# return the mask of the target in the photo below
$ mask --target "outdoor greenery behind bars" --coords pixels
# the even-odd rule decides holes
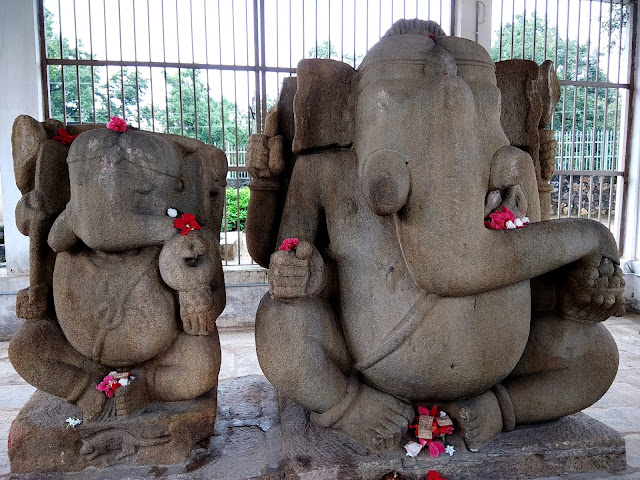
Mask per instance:
[[[622,173],[628,96],[628,35],[629,5],[586,0],[564,0],[553,10],[548,9],[548,2],[512,0],[511,4],[494,1],[492,58],[496,61],[514,58],[534,59],[538,64],[547,59],[553,60],[561,83],[561,96],[552,123],[559,146],[556,168],[562,172],[553,177],[552,214],[559,217],[581,215],[604,221],[611,227],[614,218],[619,178]],[[166,65],[132,66],[123,61],[117,65],[48,64],[50,116],[69,123],[105,123],[111,115],[121,116],[131,125],[143,129],[195,137],[225,150],[230,166],[227,200],[223,230],[243,230],[249,194],[244,155],[249,135],[256,132],[267,108],[275,102],[276,92],[283,77],[294,73],[297,60],[291,54],[297,41],[292,37],[291,24],[277,19],[287,13],[288,22],[294,21],[294,11],[283,12],[286,2],[264,0],[268,12],[277,11],[276,22],[266,23],[277,32],[263,40],[262,48],[276,49],[275,69],[264,74],[261,93],[253,80],[256,64],[248,37],[253,36],[253,2],[245,0],[243,10],[235,15],[247,16],[245,27],[246,43],[237,53],[233,50],[233,67],[227,70],[214,68],[177,68],[175,63]],[[77,34],[76,3],[84,5],[83,0],[43,0],[47,59],[96,60],[93,44],[88,45]],[[311,46],[302,40],[304,57],[335,58],[357,66],[366,51],[356,47],[356,4],[354,0],[353,48],[331,36],[331,15],[327,33],[323,35],[317,19],[302,16],[303,25],[315,21],[315,42]],[[413,2],[391,2],[379,1],[377,13],[367,10],[365,17],[367,46],[395,20],[402,17]],[[103,23],[105,55],[109,36],[120,35],[120,59],[123,55],[122,12],[117,12],[118,23],[107,26],[108,4],[99,0],[86,0],[91,16],[98,12]],[[277,57],[281,29],[289,29],[289,59]],[[151,8],[175,5],[177,23],[178,3],[167,0],[146,1],[146,22],[150,22]],[[234,30],[233,39],[220,38],[218,60],[223,62],[226,50],[236,48],[230,41],[242,36]],[[431,15],[432,2],[415,2],[415,10],[420,16]],[[76,30],[74,39],[63,34],[62,22],[74,22]],[[235,84],[239,79],[247,85],[247,94],[234,88],[223,91],[222,84]],[[222,22],[219,1],[199,0],[205,8],[218,9],[218,23]],[[567,17],[579,23],[576,31],[558,20],[563,8]],[[63,7],[73,2],[73,19],[61,18]],[[450,6],[442,6],[435,19],[443,22],[443,14]],[[149,60],[153,58],[152,41],[149,37]],[[308,0],[317,14],[319,3]],[[191,60],[196,61],[192,37]],[[132,1],[133,9],[145,1]],[[383,20],[383,8],[391,11]],[[165,34],[163,9],[162,43]],[[147,32],[150,38],[153,27],[150,23]],[[267,91],[263,83],[274,84]]]

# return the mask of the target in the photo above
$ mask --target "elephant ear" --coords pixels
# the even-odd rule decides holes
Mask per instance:
[[[202,226],[214,232],[219,232],[222,220],[225,198],[226,177],[228,168],[226,156],[222,150],[212,145],[201,144],[191,153],[185,156],[182,162],[182,177],[184,184],[184,191],[180,194],[183,202],[192,202],[193,207],[190,211],[196,213]]]
[[[292,150],[296,153],[306,150],[327,147],[349,147],[354,141],[355,100],[354,89],[356,82],[356,72],[351,66],[335,60],[321,59],[307,59],[299,62],[297,68],[297,90],[294,101],[294,111],[295,133]]]

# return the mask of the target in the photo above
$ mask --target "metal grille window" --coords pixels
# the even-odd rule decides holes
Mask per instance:
[[[494,31],[491,54],[494,61],[516,58],[533,60],[539,64],[548,59],[554,62],[561,87],[561,95],[551,127],[559,144],[555,173],[551,181],[554,188],[551,205],[552,217],[576,217],[591,218],[605,223],[619,239],[622,223],[624,179],[627,156],[629,105],[631,90],[631,39],[633,23],[632,2],[613,0],[566,0],[555,2],[544,0],[502,0],[493,2],[493,21]]]
[[[221,243],[227,246],[225,263],[238,265],[252,263],[241,240],[249,195],[245,158],[245,149],[249,134],[259,132],[268,107],[275,102],[283,77],[294,74],[299,59],[317,57],[338,59],[357,66],[366,52],[397,19],[414,17],[439,21],[446,33],[451,33],[452,0],[411,1],[389,0],[40,0],[44,100],[46,116],[68,123],[104,123],[113,115],[123,117],[129,124],[147,130],[185,135],[213,144],[226,151],[229,165],[227,196]]]

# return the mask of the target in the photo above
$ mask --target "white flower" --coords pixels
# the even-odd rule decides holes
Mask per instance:
[[[177,216],[177,210],[173,208],[168,208],[167,211],[167,215],[173,218],[176,218]]]
[[[129,383],[130,382],[130,378],[122,378],[118,380],[118,381],[122,387],[126,387]]]
[[[446,452],[449,456],[453,456],[453,455],[456,450],[452,445],[447,445],[445,448],[445,454]]]
[[[530,223],[530,219],[528,217],[524,216],[522,217],[521,218],[524,226],[525,225],[527,224]]]
[[[521,218],[517,218],[516,217],[515,222],[516,227],[522,227],[524,224]]]
[[[81,424],[83,420],[75,417],[68,417],[65,421],[68,425],[68,427],[74,427]]]
[[[516,225],[510,220],[506,222],[505,225],[507,229],[515,229],[516,227]]]
[[[440,411],[440,418],[442,418],[447,417],[447,416],[446,412],[442,411]]]

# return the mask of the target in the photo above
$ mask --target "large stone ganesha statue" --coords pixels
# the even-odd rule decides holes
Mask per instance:
[[[607,391],[617,372],[618,354],[614,340],[600,321],[623,311],[623,285],[617,246],[609,230],[598,222],[582,219],[542,221],[535,168],[530,155],[510,145],[500,124],[501,102],[493,63],[483,48],[468,40],[446,36],[435,22],[401,20],[370,50],[357,70],[332,60],[302,60],[296,80],[287,80],[276,109],[267,119],[265,133],[251,138],[248,165],[253,178],[247,232],[250,251],[258,263],[269,267],[270,292],[263,298],[256,316],[256,342],[259,362],[267,378],[285,395],[309,409],[314,424],[333,428],[376,449],[398,445],[418,405],[445,405],[470,449],[478,448],[494,436],[519,424],[541,422],[574,413],[594,403]],[[511,221],[499,215],[513,212]]]
[[[19,294],[17,312],[27,319],[10,343],[9,356],[19,374],[38,389],[76,404],[85,425],[115,422],[120,429],[126,419],[155,403],[190,400],[212,390],[212,415],[215,419],[215,391],[220,364],[220,348],[215,322],[225,305],[224,281],[219,252],[219,236],[226,181],[227,164],[223,151],[194,139],[134,130],[116,131],[103,127],[60,127],[56,136],[52,121],[41,123],[24,116],[15,120],[13,136],[16,175],[24,195],[17,209],[17,224],[31,239],[31,287]],[[86,450],[90,458],[111,452]],[[125,435],[145,433],[137,427]]]

